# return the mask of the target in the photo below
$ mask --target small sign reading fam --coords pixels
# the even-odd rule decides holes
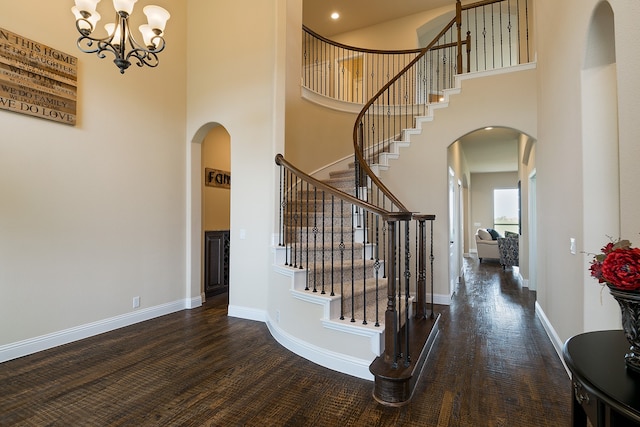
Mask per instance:
[[[77,58],[21,36],[0,27],[0,109],[12,111],[71,125],[76,125],[77,63]]]
[[[209,168],[205,168],[205,185],[210,186],[222,188],[230,189],[231,179],[230,172],[223,171]]]

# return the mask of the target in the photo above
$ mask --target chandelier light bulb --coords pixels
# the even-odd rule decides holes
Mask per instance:
[[[154,49],[157,47],[156,42],[153,38],[157,36],[156,35],[152,29],[148,24],[138,26],[143,38],[145,46],[150,49]]]
[[[95,11],[89,16],[85,18],[80,11],[76,6],[75,6],[70,9],[76,18],[80,30],[85,31],[89,34],[95,29],[97,22],[101,19],[101,15],[96,11]]]
[[[149,27],[153,30],[157,30],[161,33],[164,31],[166,24],[170,17],[170,15],[168,11],[161,7],[153,5],[143,7],[143,13],[147,16],[148,22]]]
[[[138,1],[136,0],[113,0],[113,4],[116,11],[119,12],[123,12],[129,15],[133,12],[134,4]]]
[[[97,4],[101,0],[75,0],[75,4],[79,12],[85,12],[92,15],[97,12],[96,11]]]

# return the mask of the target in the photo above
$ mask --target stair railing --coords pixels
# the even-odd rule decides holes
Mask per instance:
[[[304,291],[340,296],[340,319],[359,320],[365,325],[375,317],[374,327],[382,326],[380,313],[384,305],[385,347],[383,356],[372,363],[372,372],[390,369],[401,373],[425,355],[423,348],[412,347],[411,324],[420,329],[421,324],[410,321],[410,313],[415,305],[415,320],[426,319],[428,314],[427,289],[427,235],[430,234],[431,300],[430,318],[434,318],[433,283],[433,215],[414,215],[378,178],[371,168],[392,143],[401,137],[402,130],[413,127],[415,117],[426,114],[429,104],[441,101],[445,90],[454,86],[456,73],[482,70],[521,63],[524,57],[528,60],[528,12],[530,0],[486,0],[464,6],[457,0],[456,15],[423,50],[394,53],[353,49],[327,40],[305,28],[303,82],[310,90],[348,102],[361,102],[377,89],[376,93],[364,105],[353,127],[355,195],[341,191],[310,176],[289,163],[279,154],[275,161],[280,167],[279,245],[286,248],[285,264],[292,268],[308,270]],[[379,387],[377,380],[387,376],[376,373],[376,400],[398,384],[394,379]],[[411,223],[415,223],[416,247],[410,245]],[[367,312],[367,297],[375,300],[373,315]],[[416,258],[413,270],[416,281],[412,282],[411,256]],[[431,225],[429,234],[426,230],[426,222]],[[359,306],[363,307],[361,314],[356,314]]]
[[[438,45],[431,46],[433,51],[425,61],[430,72],[428,79],[415,85],[430,89],[416,98],[420,105],[439,102],[444,90],[453,87],[455,74],[489,70],[530,62],[531,50],[529,31],[531,0],[483,0],[471,4],[463,5],[457,0],[455,13],[447,27],[456,26]],[[422,53],[422,48],[402,50],[386,50],[366,49],[338,43],[316,33],[310,28],[303,26],[302,61],[302,83],[304,87],[321,95],[342,101],[364,104],[376,94],[384,84],[403,70],[409,62]]]
[[[329,296],[341,295],[339,319],[376,327],[385,326],[385,358],[395,366],[410,364],[412,356],[409,343],[410,329],[409,317],[412,312],[417,320],[433,316],[433,215],[419,215],[377,206],[333,187],[306,174],[287,161],[279,153],[275,160],[280,167],[279,246],[286,248],[285,263],[286,267],[307,270],[306,281],[302,290]],[[427,263],[426,243],[429,235],[431,240],[430,267]],[[410,243],[410,227],[413,222],[416,226],[414,247]],[[431,269],[430,289],[427,289],[427,268]],[[413,256],[420,260],[413,269],[410,264]],[[431,222],[430,231],[426,231],[425,222]],[[427,294],[431,293],[431,302],[427,301]],[[413,283],[411,277],[417,278]]]
[[[316,33],[308,27],[303,26],[302,79],[303,86],[315,93],[341,101],[363,104],[375,94],[389,79],[397,74],[412,60],[420,53],[421,49],[397,50],[380,50],[360,48],[339,43],[326,38]]]

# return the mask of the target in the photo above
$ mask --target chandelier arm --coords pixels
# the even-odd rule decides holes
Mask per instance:
[[[159,63],[158,57],[154,51],[146,50],[148,49],[139,48],[135,49],[128,53],[127,58],[128,59],[134,58],[136,64],[140,67],[146,65],[152,68],[156,67]]]

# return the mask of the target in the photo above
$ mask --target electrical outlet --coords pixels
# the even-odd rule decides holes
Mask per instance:
[[[570,253],[574,255],[577,253],[576,239],[574,238],[570,238]]]
[[[134,297],[133,298],[133,308],[138,308],[140,305],[140,297],[138,296]]]
[[[278,310],[276,310],[276,322],[279,323],[280,321],[280,311]]]

